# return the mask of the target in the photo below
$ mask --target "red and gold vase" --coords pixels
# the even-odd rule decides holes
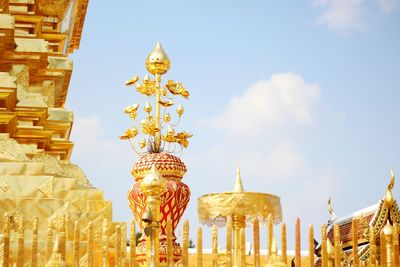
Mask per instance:
[[[161,195],[160,218],[160,262],[166,262],[166,233],[167,221],[171,221],[173,230],[173,254],[174,262],[180,261],[182,250],[180,246],[176,241],[175,230],[188,204],[190,197],[190,190],[188,186],[180,181],[187,170],[185,164],[177,157],[167,153],[150,153],[142,156],[134,165],[132,172],[135,182],[128,192],[129,205],[134,215],[136,221],[139,225],[142,231],[142,236],[137,247],[137,261],[142,262],[146,260],[146,245],[145,243],[146,237],[144,233],[144,224],[141,218],[146,210],[146,195],[142,192],[140,184],[141,180],[150,172],[153,165],[155,165],[158,171],[166,181],[166,191]]]

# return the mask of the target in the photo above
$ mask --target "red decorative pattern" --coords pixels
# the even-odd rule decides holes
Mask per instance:
[[[146,154],[139,159],[134,165],[131,173],[134,177],[136,182],[137,182],[144,178],[151,169],[154,164],[155,164],[158,171],[162,174],[164,178],[174,178],[181,179],[187,170],[185,164],[178,157],[165,153],[149,153],[151,154]]]
[[[175,242],[176,238],[174,232],[190,200],[190,188],[184,183],[180,181],[186,171],[186,168],[183,162],[177,157],[164,153],[156,153],[143,156],[134,166],[132,173],[139,175],[134,177],[136,182],[128,192],[128,197],[130,206],[136,220],[143,232],[144,225],[141,219],[146,209],[146,196],[141,190],[140,182],[150,171],[154,163],[163,178],[167,180],[166,185],[166,191],[160,196],[161,200],[160,211],[161,218],[160,223],[161,232],[160,233],[160,244],[165,243],[166,237],[166,233],[167,221],[171,221],[173,230],[174,256],[174,261],[179,261],[181,254],[181,250],[179,244]],[[160,250],[160,260],[162,261],[167,256]],[[141,240],[142,244],[145,239],[144,235]],[[139,252],[137,261],[141,257]]]

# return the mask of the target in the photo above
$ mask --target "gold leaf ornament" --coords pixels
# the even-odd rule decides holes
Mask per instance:
[[[148,118],[141,121],[142,132],[145,134],[150,135],[154,135],[161,130],[156,126],[156,121],[154,117],[150,116]]]
[[[135,138],[137,136],[138,132],[137,126],[136,128],[135,126],[125,131],[123,135],[122,135],[118,137],[122,140],[126,140],[128,139]]]
[[[139,104],[136,104],[129,106],[124,109],[124,113],[129,114],[129,115],[132,119],[136,119],[137,115],[137,111],[139,107]]]
[[[191,138],[193,135],[189,133],[187,133],[184,131],[179,133],[174,137],[178,140],[176,141],[185,148],[187,148],[189,145],[189,141],[187,139]]]

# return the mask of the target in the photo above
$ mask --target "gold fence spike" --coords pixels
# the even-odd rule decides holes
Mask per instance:
[[[109,240],[108,242],[109,234],[109,227],[107,218],[104,218],[103,221],[101,231],[102,231],[101,238],[101,257],[100,262],[101,260],[101,266],[107,266],[108,264],[108,258]]]
[[[287,263],[287,239],[286,224],[284,223],[282,224],[281,233],[281,247],[282,253],[281,253],[282,260],[286,265]]]
[[[65,214],[63,217],[62,215],[62,223],[60,228],[59,237],[59,249],[62,259],[66,260],[66,224],[67,222]]]
[[[321,234],[321,238],[322,242],[321,247],[322,263],[322,267],[327,267],[328,265],[328,261],[327,244],[327,240],[326,225],[324,224],[322,225]]]
[[[226,266],[228,267],[232,267],[232,237],[233,233],[232,224],[232,217],[230,216],[227,217],[226,228]]]
[[[172,222],[171,220],[167,220],[167,236],[166,240],[167,250],[167,266],[169,267],[173,267],[174,262],[173,259],[173,237]]]
[[[132,219],[130,223],[130,267],[135,267],[137,266],[136,261],[136,225],[134,220]]]
[[[376,263],[376,246],[375,239],[374,230],[373,226],[370,226],[369,231],[369,235],[370,249],[369,266],[370,267],[375,267]]]
[[[385,256],[384,260],[386,261],[381,262],[383,266],[385,263],[387,267],[392,267],[394,263],[393,258],[393,226],[391,225],[389,220],[387,220],[387,222],[383,229],[381,230],[385,246],[385,252],[383,253]],[[382,242],[381,245],[382,247]]]
[[[183,246],[182,244],[183,249],[182,262],[183,266],[186,267],[188,266],[188,257],[189,239],[189,223],[187,219],[184,221],[183,228]]]
[[[24,263],[24,249],[25,243],[24,245],[25,237],[24,233],[25,231],[24,218],[25,217],[21,216],[22,218],[19,225],[17,230],[18,232],[18,239],[17,258],[17,262],[16,266],[19,267],[23,267]]]
[[[379,244],[380,252],[380,261],[381,265],[386,267],[387,266],[386,249],[386,242],[382,229],[379,234],[379,238],[380,246]]]
[[[352,246],[353,250],[352,251],[353,263],[353,267],[359,267],[358,248],[358,219],[354,218],[353,217],[352,224]]]
[[[254,251],[254,266],[256,267],[260,267],[260,232],[259,225],[259,221],[256,217],[253,222],[253,233]]]
[[[300,224],[300,220],[301,219],[297,218],[295,224],[295,267],[301,267],[301,241]]]
[[[335,267],[340,267],[342,263],[341,246],[340,233],[340,229],[338,224],[335,224],[334,227],[334,251],[335,263]]]
[[[31,267],[35,267],[37,266],[38,246],[38,219],[36,216],[33,220],[32,239],[31,258]]]
[[[117,225],[116,228],[116,245],[115,243],[116,249],[115,247],[116,253],[116,267],[121,267],[122,261],[121,243],[122,236],[121,235],[121,225]]]
[[[4,222],[3,231],[3,266],[5,267],[9,267],[10,265],[10,257],[9,259],[10,253],[10,218],[7,212],[4,216],[5,224]]]
[[[52,253],[53,245],[53,230],[51,226],[51,223],[48,223],[46,239],[46,255],[45,259],[47,262],[50,258]]]
[[[310,224],[309,227],[309,265],[310,267],[314,267],[314,229],[312,224]]]
[[[73,266],[75,267],[79,267],[80,259],[80,232],[79,221],[75,221],[74,226],[74,240],[73,262]]]
[[[218,230],[216,225],[214,223],[212,230],[212,265],[213,267],[217,267],[218,249]]]
[[[88,237],[87,254],[87,261],[88,267],[93,267],[93,262],[94,264],[93,258],[94,240],[94,227],[93,222],[89,222],[88,229]]]
[[[203,252],[202,229],[201,227],[198,227],[197,236],[197,267],[203,267]]]

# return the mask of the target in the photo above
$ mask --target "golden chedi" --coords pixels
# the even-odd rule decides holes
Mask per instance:
[[[66,253],[64,248],[70,246],[73,241],[74,221],[78,222],[82,230],[80,245],[76,257],[81,263],[87,262],[88,224],[90,220],[94,224],[93,233],[100,233],[102,221],[106,219],[111,227],[115,228],[118,223],[112,222],[112,209],[111,202],[104,200],[102,191],[93,187],[79,166],[70,162],[73,143],[69,140],[74,118],[72,112],[64,108],[73,67],[73,61],[67,56],[79,47],[88,0],[70,0],[52,1],[48,0],[26,1],[17,1],[5,0],[0,2],[0,197],[0,233],[2,237],[0,263],[6,266],[20,265],[45,266],[50,259],[54,239],[59,236],[61,253],[54,255],[52,261],[64,262],[68,265],[72,265],[72,253]],[[93,254],[98,253],[101,241],[98,234],[93,236]],[[114,247],[115,232],[110,230],[110,249]],[[14,238],[17,232],[18,238]]]

